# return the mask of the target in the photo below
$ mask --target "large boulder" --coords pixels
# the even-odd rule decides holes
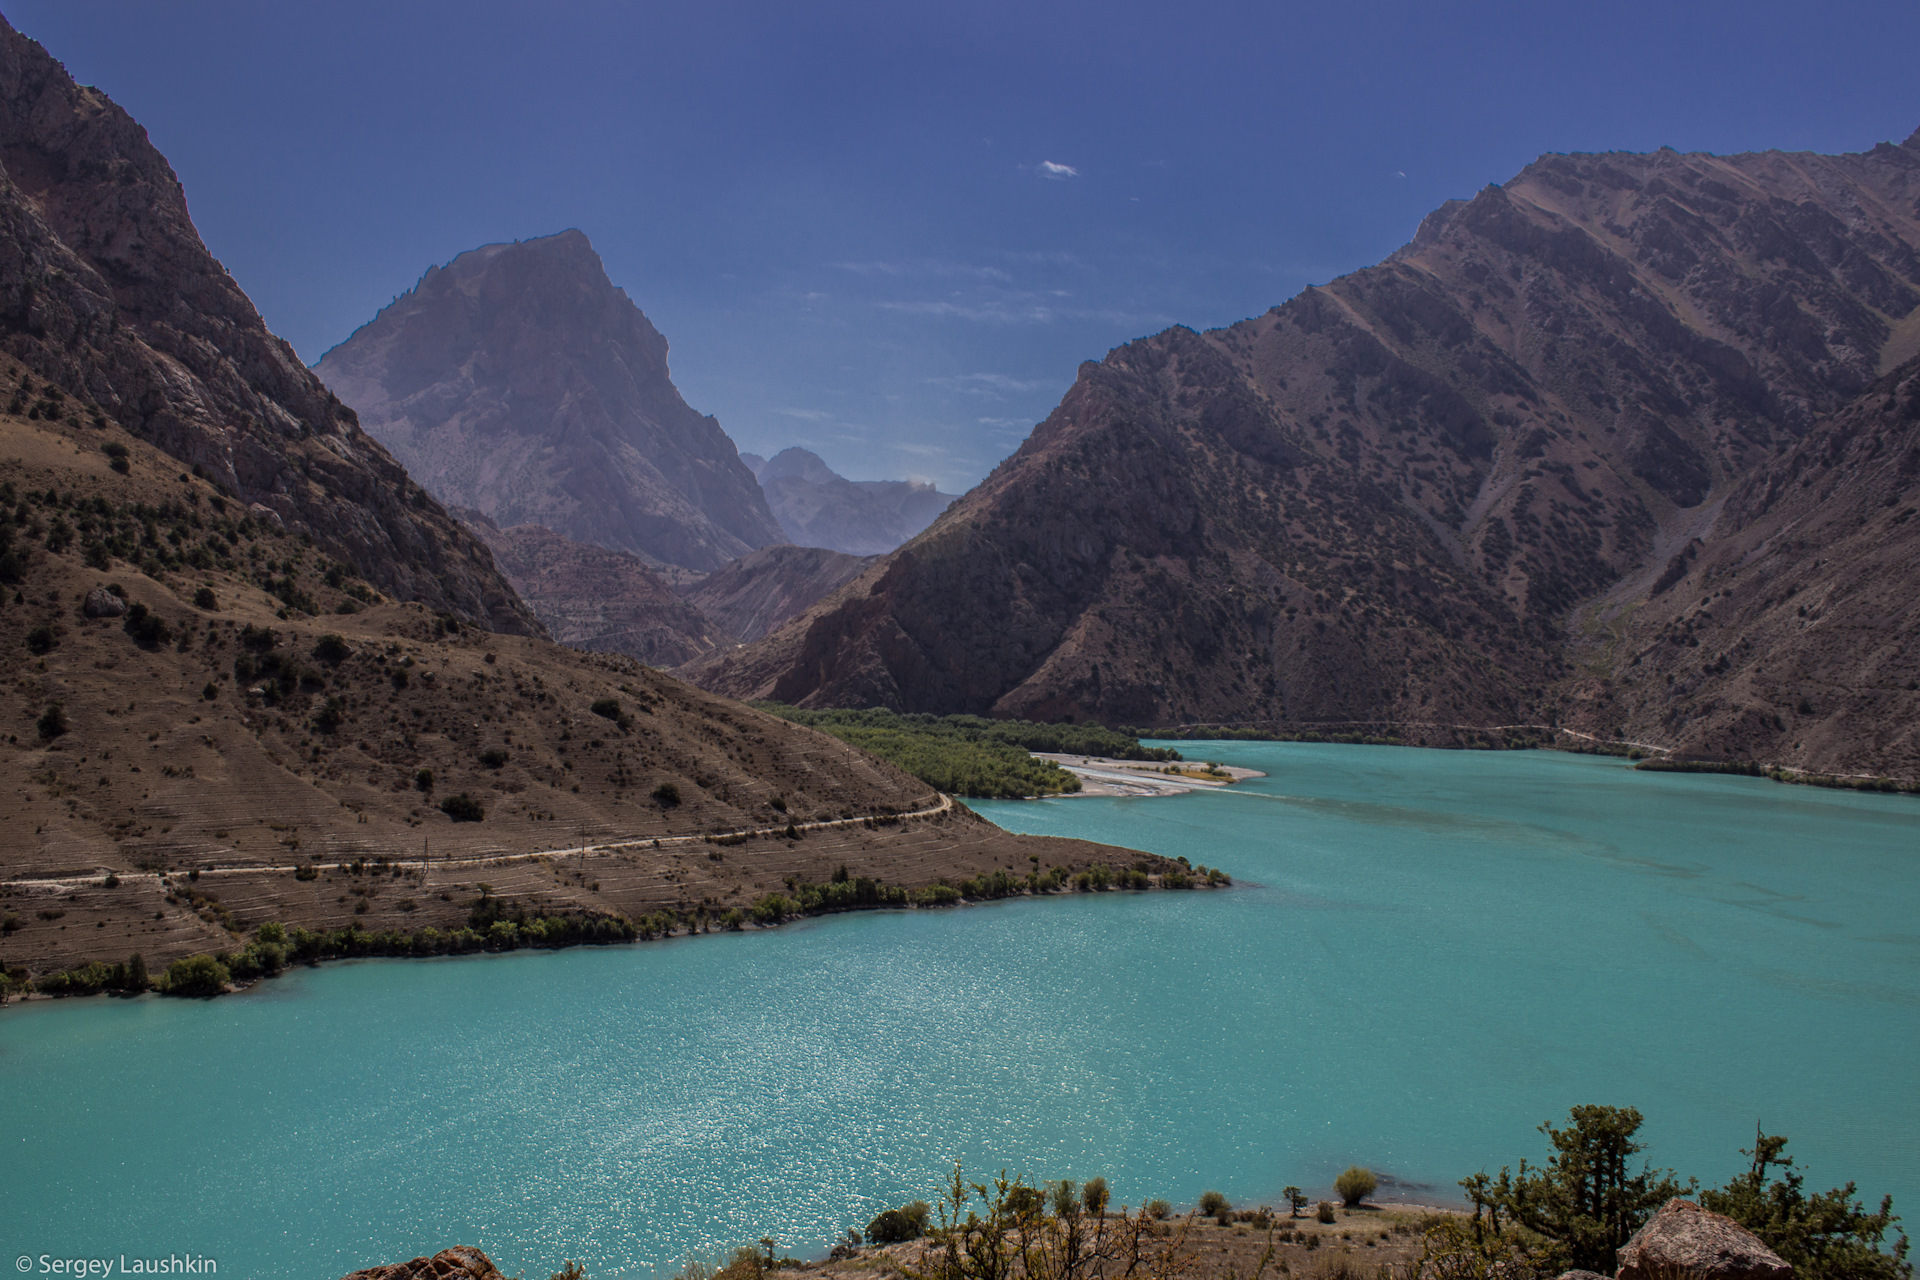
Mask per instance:
[[[1666,1280],[1683,1273],[1691,1280],[1790,1280],[1792,1268],[1752,1233],[1729,1217],[1705,1209],[1692,1202],[1677,1197],[1669,1200],[1617,1253],[1618,1280]]]
[[[505,1280],[485,1253],[477,1248],[458,1246],[443,1250],[430,1258],[418,1257],[408,1262],[363,1269],[350,1274],[343,1280]]]
[[[128,611],[128,603],[118,595],[101,586],[95,586],[89,590],[85,597],[82,608],[84,615],[90,618],[120,617]]]

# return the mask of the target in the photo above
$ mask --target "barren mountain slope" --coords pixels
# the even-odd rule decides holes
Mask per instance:
[[[0,347],[69,397],[58,410],[79,420],[111,419],[211,478],[244,503],[260,503],[387,592],[458,612],[495,629],[526,632],[538,626],[494,569],[489,553],[422,491],[266,325],[193,228],[178,179],[137,123],[98,90],[78,86],[45,50],[0,21]]]
[[[764,548],[729,564],[682,590],[689,603],[739,641],[757,640],[859,575],[876,557],[858,557],[818,547],[783,545]]]
[[[480,512],[455,508],[455,512],[488,545],[502,571],[557,642],[582,650],[625,654],[651,666],[672,667],[735,642],[734,638],[671,588],[636,555],[573,541],[534,524],[501,529]]]
[[[755,473],[773,511],[789,539],[798,545],[822,547],[853,555],[875,555],[895,549],[931,524],[956,498],[928,484],[909,481],[851,481],[833,471],[816,455],[802,448],[788,448],[765,462],[742,456]]]
[[[0,771],[6,818],[0,829],[0,966],[45,970],[140,952],[149,963],[236,945],[237,935],[268,919],[313,927],[413,928],[462,924],[483,883],[510,903],[587,913],[722,910],[780,888],[787,875],[824,882],[838,865],[908,887],[1031,865],[1133,864],[1138,855],[1090,844],[1013,836],[942,800],[917,780],[834,739],[692,688],[622,657],[581,653],[543,639],[487,633],[419,606],[381,599],[331,557],[248,512],[158,450],[120,430],[0,415]],[[429,865],[375,880],[337,869],[353,859],[421,860]],[[552,862],[512,856],[617,841],[624,846]],[[723,849],[698,837],[743,828],[770,833]],[[485,817],[456,822],[439,805],[465,794]],[[787,823],[855,820],[783,838]],[[0,387],[16,384],[20,369],[0,366]]]
[[[1829,772],[1920,777],[1920,475],[1920,358],[1905,363],[1730,494],[1713,535],[1678,549],[1628,619],[1615,663],[1617,685],[1589,684],[1577,714],[1593,728],[1619,727],[1631,736],[1652,738],[1695,757],[1740,759]]]
[[[1920,138],[1858,155],[1605,155],[1545,157],[1510,182],[1438,211],[1396,256],[1222,331],[1169,330],[1084,366],[1073,390],[1012,458],[919,537],[767,640],[687,669],[713,689],[816,706],[861,704],[1166,726],[1197,721],[1300,727],[1339,721],[1489,725],[1539,717],[1557,698],[1568,612],[1709,524],[1717,500],[1920,343]]]
[[[323,358],[316,370],[426,487],[448,504],[480,510],[501,526],[540,524],[574,540],[638,554],[652,561],[707,571],[761,546],[785,541],[759,486],[716,421],[689,408],[669,379],[666,341],[621,289],[613,287],[585,234],[573,229],[552,236],[473,250],[436,269]]]

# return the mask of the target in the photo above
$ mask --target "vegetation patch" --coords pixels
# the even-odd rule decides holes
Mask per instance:
[[[1032,757],[1034,751],[1140,760],[1178,761],[1178,751],[1142,746],[1137,736],[1092,724],[1040,724],[961,715],[903,714],[884,709],[807,710],[763,701],[755,707],[785,719],[819,729],[894,764],[941,792],[973,798],[1020,798],[1071,793],[1080,790],[1081,782],[1064,768]]]

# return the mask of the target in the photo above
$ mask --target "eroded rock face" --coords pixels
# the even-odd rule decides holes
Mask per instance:
[[[431,1258],[419,1257],[408,1262],[363,1269],[349,1274],[344,1280],[502,1280],[501,1274],[484,1252],[474,1247],[458,1246],[443,1250]]]
[[[1153,726],[1208,724],[1423,734],[1542,721],[1560,710],[1572,611],[1645,570],[1653,580],[1692,537],[1708,538],[1719,501],[1852,401],[1920,341],[1920,137],[1855,155],[1548,155],[1507,183],[1438,210],[1390,260],[1302,294],[1262,316],[1204,334],[1179,327],[1123,346],[1092,364],[1017,453],[924,533],[869,568],[860,580],[753,646],[698,661],[689,673],[718,691],[817,706],[865,705]]]
[[[1670,1201],[1617,1252],[1618,1280],[1660,1280],[1680,1273],[1698,1280],[1790,1280],[1793,1269],[1750,1232],[1730,1218],[1704,1209],[1695,1203],[1676,1197]]]
[[[535,525],[501,529],[476,511],[458,513],[492,550],[501,568],[556,641],[578,649],[625,654],[655,667],[676,666],[736,642],[732,636],[666,584],[638,556],[571,540]]]
[[[1688,757],[1710,761],[1742,760],[1836,773],[1920,777],[1920,596],[1915,586],[1920,556],[1920,362],[1920,356],[1901,365],[1732,490],[1709,537],[1689,543],[1673,556],[1622,629],[1625,657],[1614,681],[1570,718],[1589,731],[1623,725],[1629,737],[1669,744]]]
[[[755,641],[848,583],[873,563],[874,557],[859,557],[819,547],[786,545],[763,548],[708,575],[681,591],[688,601],[741,642]]]
[[[114,421],[283,523],[390,594],[461,614],[495,629],[534,633],[539,626],[493,567],[491,556],[419,487],[264,322],[193,228],[180,182],[139,125],[100,91],[78,85],[43,48],[0,20],[0,345],[68,396],[58,411],[73,422]]]
[[[418,284],[323,358],[316,370],[421,483],[449,505],[479,510],[500,526],[538,525],[583,542],[705,572],[762,546],[786,541],[756,481],[715,419],[689,408],[669,378],[667,342],[623,291],[612,285],[585,234],[571,229],[553,236],[475,249],[427,272]]]

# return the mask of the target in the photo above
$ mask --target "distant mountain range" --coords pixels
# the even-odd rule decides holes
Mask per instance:
[[[822,547],[858,556],[881,554],[893,550],[929,526],[959,496],[942,493],[929,483],[909,481],[851,481],[832,471],[823,460],[806,449],[794,447],[765,460],[751,453],[740,456],[757,478],[778,521],[790,542],[807,547]]]
[[[718,422],[689,408],[669,377],[666,341],[622,290],[612,285],[585,234],[571,229],[553,236],[475,249],[427,272],[418,284],[323,357],[315,369],[421,483],[448,504],[479,510],[499,526],[538,525],[580,542],[632,553],[655,563],[708,571],[755,549],[786,540],[758,485]]]
[[[1898,607],[1920,583],[1898,514],[1913,505],[1901,387],[1877,381],[1920,351],[1920,136],[1858,155],[1549,155],[1507,183],[1441,208],[1386,262],[1305,292],[1262,316],[1204,334],[1176,327],[1083,366],[1075,386],[1021,448],[932,527],[762,642],[695,661],[686,672],[717,691],[816,706],[860,705],[1155,726],[1231,724],[1285,731],[1373,726],[1439,742],[1493,726],[1561,721],[1621,732],[1639,723],[1686,750],[1755,752],[1788,765],[1915,765],[1898,727],[1920,722],[1913,614]],[[1706,576],[1733,597],[1691,628],[1710,671],[1633,647]],[[1815,576],[1825,582],[1819,655],[1750,619],[1734,634],[1734,605],[1778,619],[1779,593],[1797,585],[1794,621]],[[1857,566],[1798,548],[1810,519],[1826,540],[1865,514],[1876,552]],[[1880,467],[1880,514],[1855,510],[1861,467]],[[1870,419],[1880,452],[1863,461],[1854,442]],[[1813,698],[1785,670],[1834,684]]]

